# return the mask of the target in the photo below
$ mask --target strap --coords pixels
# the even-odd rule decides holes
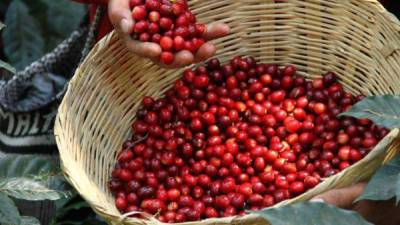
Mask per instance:
[[[90,27],[84,48],[82,52],[82,56],[79,64],[81,64],[84,60],[92,48],[95,42],[95,39],[97,32],[101,19],[104,15],[106,10],[106,8],[102,6],[98,6],[96,9],[96,13],[93,22]]]
[[[47,54],[37,61],[34,62],[23,70],[18,72],[9,80],[0,80],[0,106],[9,111],[14,112],[25,112],[37,109],[44,106],[38,105],[34,108],[20,108],[17,103],[24,95],[27,89],[30,85],[32,79],[35,74],[53,73],[54,74],[62,75],[68,78],[71,77],[78,65],[82,62],[93,46],[95,42],[96,33],[101,19],[105,12],[105,7],[97,6],[96,13],[94,21],[89,28],[85,27],[73,32],[70,37],[57,46],[53,51]],[[54,99],[60,101],[61,101],[66,89],[67,83],[64,90],[57,94]]]
[[[54,73],[67,76],[75,69],[78,62],[77,57],[79,60],[84,39],[87,33],[87,28],[82,28],[70,34],[70,37],[57,46],[53,51],[47,54],[27,67],[22,71],[17,72],[10,80],[0,80],[0,105],[7,110],[15,112],[18,111],[16,104],[21,98],[30,84],[32,77],[36,74],[51,72]]]

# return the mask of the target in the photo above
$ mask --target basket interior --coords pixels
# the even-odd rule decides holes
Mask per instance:
[[[217,57],[225,61],[237,55],[252,55],[263,63],[292,64],[297,66],[301,74],[309,78],[315,77],[328,71],[336,72],[347,90],[356,93],[371,95],[375,94],[400,93],[400,51],[395,51],[400,48],[400,25],[376,0],[289,0],[285,1],[229,0],[220,1],[208,0],[190,0],[191,7],[202,23],[221,21],[228,23],[232,29],[231,34],[216,41],[218,48]],[[143,96],[148,95],[159,97],[180,75],[182,70],[169,70],[161,69],[149,61],[138,57],[128,52],[114,32],[98,43],[77,71],[60,108],[56,123],[55,131],[61,155],[63,168],[69,180],[86,200],[101,214],[120,215],[114,205],[112,197],[107,187],[107,183],[119,151],[124,140],[130,136],[130,127],[137,109]]]

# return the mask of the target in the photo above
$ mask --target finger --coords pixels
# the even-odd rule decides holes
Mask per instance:
[[[128,49],[129,50],[138,55],[144,57],[152,58],[156,58],[160,56],[161,52],[162,51],[160,46],[158,44],[149,42],[142,42],[135,40],[134,40],[128,36],[126,37],[125,38],[125,43]]]
[[[230,28],[227,24],[219,22],[209,24],[206,28],[206,30],[203,36],[205,38],[203,39],[209,40],[219,38],[228,35],[230,32]]]
[[[205,43],[204,45],[200,47],[195,56],[195,62],[199,62],[204,61],[209,58],[213,56],[214,55],[216,51],[216,47],[213,44],[209,43]]]
[[[346,188],[338,189],[331,190],[324,193],[313,198],[311,201],[318,201],[322,200],[327,203],[330,204],[334,205],[340,208],[350,208],[353,204],[356,199],[362,194],[366,185],[365,183],[361,183]]]
[[[155,58],[152,58],[152,61],[159,66],[163,68],[174,69],[184,67],[189,65],[193,63],[194,59],[194,57],[192,53],[186,50],[183,50],[174,55],[174,60],[172,64],[168,64],[168,65],[161,62],[159,57]]]
[[[131,16],[130,6],[129,5],[129,1],[127,0],[110,0],[109,3],[108,9],[109,15],[110,20],[114,27],[117,31],[126,35],[128,35],[132,33],[134,22]]]
[[[192,53],[186,50],[182,50],[176,54],[175,55],[173,64],[171,66],[175,67],[176,68],[183,67],[192,64],[194,61],[194,57]]]

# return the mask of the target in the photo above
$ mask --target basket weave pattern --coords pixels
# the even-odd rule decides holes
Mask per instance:
[[[231,0],[190,0],[191,7],[202,23],[221,21],[229,24],[233,30],[230,35],[216,41],[218,49],[217,57],[223,62],[237,55],[252,55],[263,63],[293,64],[297,66],[301,74],[309,78],[313,78],[328,71],[335,71],[348,91],[370,95],[400,93],[400,23],[375,0],[243,0],[239,1]],[[60,150],[63,169],[68,180],[90,204],[97,213],[113,224],[160,224],[155,219],[141,220],[122,216],[115,207],[113,197],[106,186],[122,143],[130,134],[130,127],[143,96],[148,95],[159,98],[180,75],[183,70],[168,70],[162,69],[147,60],[129,53],[114,32],[97,44],[76,72],[59,110],[55,128],[56,139]],[[367,178],[384,162],[393,157],[400,144],[398,137],[398,130],[394,130],[365,159],[343,172],[328,179],[314,189],[299,197],[277,205],[306,200],[317,194],[335,187],[343,187]],[[251,216],[211,219],[188,224],[261,224],[261,219]]]

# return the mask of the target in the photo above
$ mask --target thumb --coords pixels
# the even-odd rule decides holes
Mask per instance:
[[[315,197],[310,201],[313,202],[321,202],[321,201],[337,206],[337,207],[346,209],[347,208],[351,208],[354,202],[363,192],[366,185],[365,183],[361,183],[346,188],[330,190],[322,194]]]
[[[109,15],[110,20],[114,27],[117,31],[126,35],[128,35],[132,32],[133,28],[134,22],[131,16],[131,12],[129,4],[129,0],[110,0],[109,3],[108,9]]]

